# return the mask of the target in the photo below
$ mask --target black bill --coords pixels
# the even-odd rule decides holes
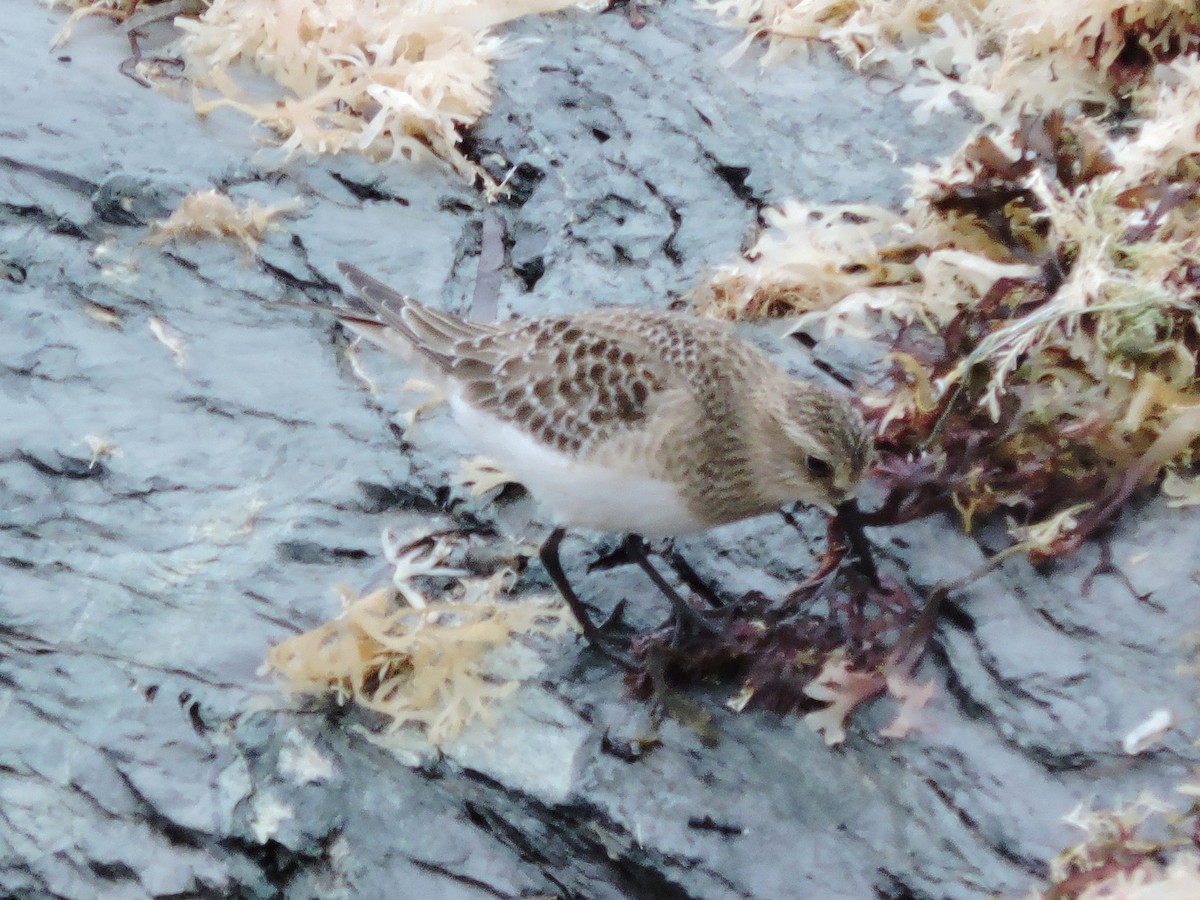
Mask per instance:
[[[872,555],[871,545],[865,534],[861,512],[855,499],[850,499],[836,507],[836,520],[847,540],[851,553],[857,562],[859,570],[868,577],[874,587],[881,588],[876,565]]]

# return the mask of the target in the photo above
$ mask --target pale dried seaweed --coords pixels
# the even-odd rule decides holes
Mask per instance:
[[[951,492],[959,508],[982,514],[1001,507],[1016,511],[1023,526],[1060,516],[1082,501],[1105,511],[1105,496],[1137,486],[1117,484],[1128,472],[1138,484],[1153,480],[1166,464],[1189,466],[1198,430],[1194,410],[1200,407],[1196,359],[1200,346],[1200,272],[1196,260],[1200,242],[1192,165],[1200,158],[1200,142],[1194,129],[1191,153],[1164,155],[1161,143],[1145,140],[1145,128],[1101,142],[1094,121],[1053,116],[1027,121],[997,138],[977,138],[936,174],[926,172],[915,210],[928,231],[940,220],[943,244],[960,235],[973,252],[1000,261],[1037,265],[1037,276],[998,278],[984,293],[959,295],[953,317],[940,316],[940,341],[901,341],[926,375],[879,399],[882,442],[905,454],[933,448],[948,452],[963,479]],[[930,303],[928,283],[915,285],[910,299],[931,314],[946,310],[945,297]],[[1069,551],[1078,542],[1053,538],[1042,549],[1049,555]],[[1076,533],[1092,533],[1099,521],[1081,515]],[[1174,64],[1193,72],[1195,61]]]
[[[499,651],[511,645],[515,635],[559,636],[572,625],[563,607],[532,600],[504,600],[499,594],[510,573],[502,572],[485,579],[464,579],[458,586],[463,595],[455,599],[428,599],[415,606],[396,604],[391,591],[380,589],[362,596],[341,588],[345,608],[336,619],[278,643],[268,652],[267,669],[275,671],[284,690],[294,695],[332,695],[340,705],[349,702],[387,718],[390,731],[406,726],[420,727],[431,744],[454,739],[471,721],[492,719],[492,706],[518,688]]]
[[[196,111],[202,116],[222,107],[237,109],[280,136],[285,154],[361,152],[376,160],[444,160],[469,179],[491,180],[458,147],[464,131],[490,107],[492,60],[499,44],[491,29],[521,16],[557,11],[573,4],[569,0],[317,0],[214,0],[198,14],[176,17],[186,74],[193,82]],[[77,9],[71,20],[92,13],[128,15],[134,5],[127,0],[52,0]]]
[[[819,42],[830,45],[853,66],[905,79],[907,98],[916,102],[918,117],[965,101],[988,122],[1002,122],[1017,112],[1077,111],[1090,105],[1114,107],[1129,89],[1141,83],[1154,66],[1200,49],[1200,12],[1191,0],[1065,0],[1050,4],[1035,0],[749,0],[696,0],[698,6],[712,11],[748,35],[738,54],[757,38],[768,42],[767,62],[793,48]]]
[[[1200,895],[1200,852],[1176,853],[1165,865],[1153,859],[1146,859],[1136,868],[1131,871],[1120,871],[1110,877],[1091,885],[1077,896],[1075,900],[1193,900]]]
[[[880,694],[884,688],[884,676],[874,671],[863,671],[855,668],[847,658],[843,650],[839,649],[829,655],[820,671],[804,688],[804,695],[826,705],[804,715],[804,723],[821,736],[828,747],[844,743],[846,737],[846,722],[853,710],[867,700]]]
[[[894,366],[893,380],[868,392],[865,400],[885,457],[883,472],[899,491],[874,521],[895,521],[941,508],[958,510],[968,530],[979,517],[1002,509],[1010,515],[1016,539],[1045,538],[1033,555],[1064,555],[1108,521],[1133,488],[1155,479],[1165,466],[1188,467],[1200,430],[1200,200],[1200,61],[1182,57],[1158,68],[1156,82],[1137,91],[1133,101],[1144,119],[1127,119],[1116,129],[1087,116],[1026,116],[1010,127],[981,129],[937,167],[916,167],[911,205],[903,216],[859,206],[815,211],[789,203],[769,218],[772,228],[742,260],[719,271],[699,295],[700,308],[718,315],[801,314],[804,328],[884,340]]]
[[[265,233],[276,226],[275,219],[292,214],[301,208],[299,201],[265,206],[252,201],[240,208],[230,196],[213,189],[193,193],[185,196],[167,219],[151,222],[147,243],[162,243],[169,240],[196,240],[207,239],[232,240],[240,244],[247,252],[252,254]]]
[[[140,9],[157,5],[165,5],[173,0],[43,0],[48,6],[70,8],[72,11],[67,21],[57,34],[54,42],[56,46],[69,40],[74,25],[83,18],[94,16],[101,16],[119,23],[127,21]]]
[[[695,290],[694,302],[699,312],[719,318],[766,317],[823,310],[865,288],[910,283],[915,277],[913,258],[924,250],[924,243],[915,235],[912,226],[900,216],[877,206],[853,205],[824,209],[798,201],[788,201],[779,207],[766,209],[763,214],[767,228],[744,259],[719,269],[709,281]]]
[[[168,349],[175,360],[177,366],[182,368],[186,362],[187,346],[181,335],[169,327],[160,317],[152,316],[147,321],[147,326],[151,333],[158,342]]]
[[[1167,499],[1168,505],[1173,507],[1200,506],[1200,476],[1185,478],[1174,472],[1168,472],[1162,484],[1162,493]]]
[[[942,19],[976,21],[987,0],[696,0],[698,6],[712,11],[729,23],[747,31],[748,40],[734,52],[742,53],[752,38],[765,38],[768,42],[768,60],[782,55],[794,46],[815,42],[830,43],[855,67],[867,65],[886,49],[910,49],[943,27]],[[902,64],[907,55],[895,54],[895,63]]]
[[[247,114],[282,137],[284,152],[335,153],[357,149],[377,159],[427,160],[437,155],[473,177],[475,168],[458,152],[459,129],[475,121],[489,106],[488,78],[494,42],[486,36],[489,6],[473,3],[411,4],[394,0],[368,4],[355,0],[235,0],[216,0],[200,19],[180,21],[188,73],[199,90],[195,103],[201,115],[226,105]],[[283,96],[255,97],[245,78],[234,77],[240,62],[275,80]],[[203,100],[203,91],[216,91],[217,99]]]
[[[984,517],[1006,518],[1014,543],[991,560],[1025,552],[1034,560],[1067,555],[1111,521],[1134,490],[1171,469],[1167,483],[1173,503],[1185,503],[1196,493],[1190,468],[1200,444],[1200,67],[1194,56],[1197,13],[1193,9],[1174,43],[1156,31],[1157,47],[1145,69],[1117,69],[1139,56],[1130,49],[1113,57],[1114,30],[1093,31],[1087,76],[1061,94],[1025,103],[1029,95],[978,82],[986,121],[942,164],[914,168],[910,200],[903,214],[864,205],[817,207],[794,201],[764,212],[765,231],[743,258],[718,270],[693,298],[700,312],[719,317],[796,316],[795,332],[873,341],[893,371],[861,389],[882,457],[877,473],[889,492],[867,522],[885,526],[938,510],[957,512],[968,532]],[[707,672],[732,670],[743,678],[738,707],[754,702],[784,711],[809,709],[806,698],[830,703],[804,717],[830,741],[841,740],[852,709],[883,691],[890,667],[909,677],[924,643],[915,625],[865,628],[861,608],[873,603],[872,626],[903,613],[903,592],[875,592],[849,584],[849,613],[834,606],[827,620],[751,618],[752,629],[735,619],[726,635],[686,661]],[[912,726],[929,691],[908,678],[896,682],[902,712],[887,734],[901,735]],[[904,39],[919,58],[958,26],[915,16]],[[962,25],[959,45],[1000,61],[998,46]],[[982,17],[1015,12],[1019,4],[998,3],[979,10]],[[1034,29],[1012,41],[1042,39],[1050,32]],[[891,12],[914,14],[919,4],[895,4]],[[1132,866],[1120,872],[1144,880],[1151,875]],[[796,697],[797,680],[809,679],[806,697]],[[837,4],[843,15],[871,4]],[[1057,65],[1052,46],[1045,46],[1045,63]],[[790,598],[803,599],[812,579]],[[1102,117],[1120,102],[1122,115]],[[875,47],[862,45],[861,62]]]
[[[1141,794],[1135,801],[1112,810],[1077,809],[1063,820],[1084,832],[1084,840],[1066,849],[1051,862],[1049,884],[1035,895],[1043,900],[1188,900],[1200,896],[1200,807],[1195,803],[1200,791],[1194,778],[1179,787],[1178,792],[1192,798],[1190,808],[1178,812],[1150,793]]]

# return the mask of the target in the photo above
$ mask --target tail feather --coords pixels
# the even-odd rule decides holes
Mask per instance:
[[[381,321],[377,324],[382,324],[395,329],[415,345],[419,343],[419,337],[406,323],[402,314],[404,309],[417,301],[397,292],[353,266],[343,262],[337,265],[357,293],[357,305],[362,305]],[[340,317],[349,323],[362,317]]]
[[[473,339],[482,335],[495,333],[495,327],[479,323],[468,322],[456,316],[431,309],[419,303],[409,301],[405,307],[405,319],[413,330],[418,333],[427,332],[440,337],[444,340],[454,342]]]
[[[441,369],[448,369],[456,343],[497,332],[496,326],[480,323],[468,322],[456,316],[431,309],[412,298],[396,291],[349,263],[339,262],[339,269],[358,293],[358,297],[382,323],[398,332],[418,351],[434,360]]]

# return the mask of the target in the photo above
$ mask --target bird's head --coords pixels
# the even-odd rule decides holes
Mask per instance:
[[[873,441],[862,415],[848,397],[810,384],[791,382],[786,387],[765,398],[762,411],[768,418],[766,453],[760,457],[768,468],[763,474],[779,505],[798,501],[816,506],[831,513],[854,497],[861,478],[873,458]]]

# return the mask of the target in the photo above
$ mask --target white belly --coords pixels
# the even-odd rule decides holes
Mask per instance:
[[[700,530],[706,527],[688,509],[672,483],[639,472],[635,460],[620,468],[579,462],[537,441],[516,426],[477,411],[454,396],[448,400],[457,421],[473,444],[486,455],[494,459],[529,491],[538,502],[562,525],[621,533],[630,532],[653,537],[674,535]]]

